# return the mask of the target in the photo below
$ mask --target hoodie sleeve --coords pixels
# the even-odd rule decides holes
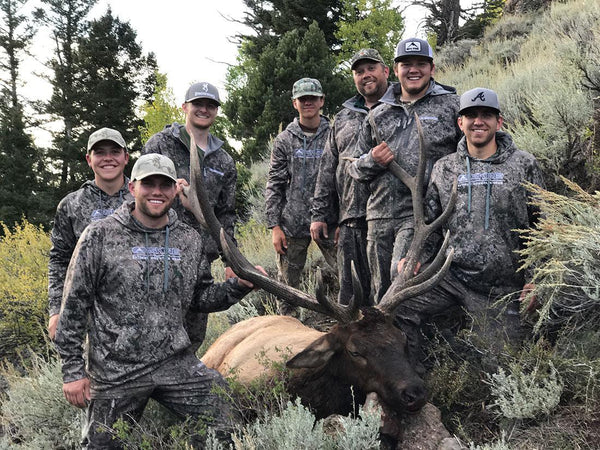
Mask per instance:
[[[60,202],[55,216],[54,223],[50,236],[52,245],[50,249],[48,271],[48,285],[49,315],[55,315],[60,312],[64,283],[69,263],[77,241],[70,217],[69,208],[69,200],[66,198]]]
[[[336,185],[336,172],[338,165],[339,152],[336,140],[336,128],[334,123],[325,146],[323,154],[320,160],[314,194],[312,200],[312,222],[328,222],[328,219],[335,218],[336,222],[338,221],[339,209],[337,201],[338,195]]]
[[[233,239],[234,243],[237,243],[234,235],[234,231],[236,220],[235,203],[237,176],[237,171],[233,160],[231,164],[227,169],[223,181],[224,186],[216,203],[214,209],[215,214],[217,218],[222,225],[227,234]]]
[[[98,227],[87,227],[76,246],[67,272],[61,310],[56,335],[55,343],[62,360],[62,367],[63,379],[65,383],[86,377],[83,355],[83,344],[87,330],[88,315],[92,307],[94,298],[93,292],[97,285],[97,280],[100,270],[100,255],[97,249],[101,248],[103,237],[98,231]]]
[[[281,134],[274,140],[271,156],[268,178],[265,195],[265,202],[267,225],[268,228],[272,228],[281,224],[281,218],[286,201],[286,191],[290,178],[290,169],[287,156],[285,149],[286,144]]]
[[[371,150],[376,144],[369,121],[370,113],[362,124],[356,145],[354,154],[358,159],[348,166],[349,175],[360,182],[370,182],[381,173],[388,169],[374,161]]]
[[[190,308],[191,311],[207,313],[221,311],[225,310],[242,299],[247,293],[251,292],[251,288],[242,287],[238,286],[238,278],[231,278],[222,283],[215,283],[210,270],[210,264],[204,254],[198,267],[197,282],[194,290],[194,294]]]

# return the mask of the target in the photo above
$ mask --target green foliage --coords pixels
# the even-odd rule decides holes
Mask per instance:
[[[141,140],[143,145],[153,135],[158,132],[162,131],[165,125],[175,122],[184,123],[185,117],[183,110],[178,106],[174,95],[172,89],[167,86],[167,75],[156,71],[156,86],[152,98],[147,101],[141,108],[144,125],[140,127]]]
[[[81,437],[81,426],[84,419],[84,412],[73,407],[64,398],[62,391],[62,378],[60,361],[52,357],[47,361],[38,356],[33,355],[28,363],[25,375],[6,362],[0,372],[0,376],[8,382],[8,391],[2,402],[2,411],[1,422],[12,443],[20,442],[21,446],[13,445],[10,448],[49,450],[58,448],[71,449],[78,448]]]
[[[388,64],[392,65],[396,45],[401,39],[404,28],[403,19],[398,9],[392,5],[392,0],[343,0],[343,17],[338,24],[338,30],[335,34],[341,45],[338,61],[342,63],[349,61],[354,53],[362,48],[376,48]]]
[[[35,351],[39,351],[45,347],[45,326],[47,322],[47,275],[48,253],[50,246],[49,236],[42,229],[24,221],[12,231],[3,224],[4,236],[0,242],[0,357],[14,356],[21,351],[30,347]]]
[[[491,386],[491,392],[496,401],[490,406],[499,408],[503,417],[510,419],[531,419],[552,413],[558,406],[563,389],[563,385],[553,365],[550,361],[548,373],[544,373],[537,364],[531,372],[525,372],[521,366],[517,365],[510,366],[508,374],[502,367],[498,372],[488,376],[488,381]]]

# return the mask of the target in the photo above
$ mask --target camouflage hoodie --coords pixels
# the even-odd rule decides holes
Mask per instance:
[[[110,217],[92,224],[84,232],[76,247],[67,275],[61,312],[56,337],[56,345],[63,361],[63,378],[66,383],[86,376],[82,352],[86,331],[89,338],[87,375],[91,378],[93,388],[97,384],[114,386],[145,374],[170,357],[187,349],[191,344],[182,322],[188,310],[207,312],[224,310],[242,298],[249,290],[237,286],[237,279],[233,278],[221,284],[214,284],[203,249],[203,243],[195,230],[179,221],[175,212],[170,209],[168,225],[162,229],[147,229],[130,215],[135,202],[127,202]]]
[[[309,138],[300,127],[297,117],[274,139],[265,197],[267,222],[268,229],[280,225],[287,236],[299,238],[310,238],[310,229],[311,217],[310,210],[320,161],[329,132],[329,121],[323,116],[317,131]],[[326,222],[335,224],[335,219],[329,218]]]
[[[515,251],[523,247],[516,229],[524,229],[534,226],[539,210],[531,203],[531,194],[521,183],[528,182],[544,187],[543,178],[536,159],[531,154],[517,149],[510,136],[504,132],[496,132],[498,151],[486,160],[475,159],[468,155],[465,138],[460,141],[457,152],[440,159],[434,166],[426,198],[427,215],[431,218],[440,216],[443,204],[447,206],[454,178],[458,176],[458,193],[456,206],[444,228],[450,230],[450,244],[455,250],[451,270],[456,277],[471,288],[484,293],[489,293],[491,288],[501,288],[505,291],[507,287],[512,291],[520,290],[525,282],[525,275],[521,272],[517,273],[519,256]]]
[[[361,125],[369,110],[364,105],[364,98],[359,94],[344,102],[343,108],[335,117],[320,163],[312,205],[312,222],[325,222],[334,219],[338,225],[347,220],[364,218],[366,214],[366,204],[369,193],[367,185],[358,182],[347,174],[347,167],[352,162],[343,158],[354,155],[356,142]]]
[[[51,234],[51,245],[48,272],[48,283],[49,315],[59,314],[62,298],[64,281],[71,256],[79,238],[85,228],[88,224],[104,218],[113,213],[126,200],[134,200],[128,189],[129,180],[125,177],[125,183],[115,195],[108,195],[99,188],[93,180],[85,182],[80,189],[65,196],[58,205]]]
[[[209,133],[208,147],[204,152],[199,147],[199,154],[204,166],[204,177],[210,202],[214,209],[216,216],[227,233],[234,239],[234,228],[236,220],[235,207],[235,196],[237,172],[234,160],[229,154],[222,149],[223,141]],[[190,137],[184,125],[175,122],[150,138],[142,149],[142,154],[159,153],[169,157],[174,162],[177,172],[177,177],[185,179],[189,182],[190,176],[190,160],[189,153]],[[177,212],[179,217],[187,224],[195,228],[206,242],[206,252],[210,262],[218,258],[219,254],[217,244],[210,236],[208,232],[202,228],[193,215],[182,206],[177,198],[173,207]]]
[[[380,100],[381,104],[372,110],[370,114],[376,125],[382,140],[386,142],[394,153],[395,161],[413,176],[416,172],[419,156],[419,141],[414,116],[415,112],[422,123],[428,160],[427,179],[434,162],[440,158],[456,150],[456,146],[462,134],[457,124],[459,105],[459,99],[454,88],[442,85],[432,80],[425,96],[412,103],[400,102],[401,84],[392,85]],[[349,165],[349,174],[359,181],[369,183],[370,195],[367,205],[367,220],[380,219],[403,219],[412,217],[412,201],[409,189],[383,166],[373,160],[370,150],[377,145],[374,132],[368,120],[365,120],[361,129],[356,150],[360,159]]]

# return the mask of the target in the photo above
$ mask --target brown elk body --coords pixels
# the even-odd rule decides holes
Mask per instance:
[[[352,410],[352,405],[361,403],[367,393],[375,392],[385,410],[401,413],[417,411],[426,401],[426,392],[422,381],[408,359],[406,335],[392,324],[395,309],[401,301],[431,289],[446,275],[454,252],[448,248],[448,234],[433,262],[421,273],[413,275],[425,241],[431,233],[440,227],[453,208],[453,199],[442,215],[431,224],[425,224],[423,210],[423,182],[426,164],[422,133],[419,120],[415,116],[421,145],[417,174],[412,177],[393,161],[389,169],[409,187],[412,193],[414,213],[414,236],[402,271],[377,306],[363,309],[361,314],[355,306],[360,292],[359,286],[348,305],[342,305],[324,296],[318,286],[316,298],[276,281],[261,273],[247,261],[222,230],[210,206],[204,188],[197,151],[191,151],[191,184],[187,192],[192,210],[199,222],[205,224],[216,240],[220,240],[222,249],[236,274],[293,305],[302,307],[336,318],[338,323],[329,333],[322,333],[304,326],[297,320],[289,317],[277,316],[253,318],[236,325],[222,335],[209,349],[202,359],[207,366],[215,368],[226,376],[233,370],[242,382],[249,382],[265,371],[257,358],[261,354],[274,361],[281,360],[281,350],[289,348],[293,356],[286,365],[293,369],[289,387],[291,393],[299,396],[303,403],[313,408],[320,418],[332,414],[346,414]]]

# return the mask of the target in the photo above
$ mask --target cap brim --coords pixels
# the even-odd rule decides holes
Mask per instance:
[[[479,109],[483,108],[484,109],[488,109],[493,111],[501,115],[501,111],[497,108],[485,105],[473,105],[475,106],[470,106],[459,110],[458,114],[461,115],[470,110]]]
[[[211,97],[205,96],[195,96],[197,97],[193,97],[185,101],[185,103],[191,102],[191,101],[199,99],[206,99],[210,100],[214,102],[219,106],[221,106],[221,102]]]
[[[323,97],[323,93],[317,92],[302,92],[304,93],[297,94],[291,98],[294,99],[295,99],[306,96],[310,96]]]
[[[158,171],[146,173],[140,178],[141,177],[132,178],[132,181],[135,181],[142,180],[150,176],[156,175],[160,175],[170,179],[174,182],[176,183],[177,179],[163,172]]]
[[[367,57],[363,57],[365,58],[361,58],[354,62],[351,66],[351,70],[355,70],[354,69],[360,62],[365,61],[369,61],[383,64],[383,62],[379,60]]]

